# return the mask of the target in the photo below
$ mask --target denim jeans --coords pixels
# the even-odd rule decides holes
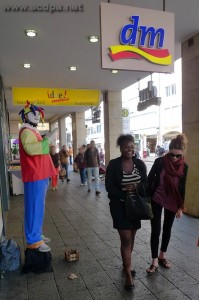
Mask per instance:
[[[80,168],[79,170],[81,182],[83,185],[86,181],[86,169],[84,168]]]
[[[95,191],[99,191],[99,167],[89,167],[91,168],[87,168],[87,181],[88,189],[91,189],[91,180],[92,174],[94,174],[95,184]]]

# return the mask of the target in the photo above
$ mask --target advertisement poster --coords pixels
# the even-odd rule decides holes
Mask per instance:
[[[130,118],[129,109],[127,108],[123,108],[122,111],[123,128],[123,134],[130,134]]]

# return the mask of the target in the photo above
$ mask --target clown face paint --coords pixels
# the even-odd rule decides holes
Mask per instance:
[[[36,111],[35,114],[35,116],[33,112],[29,112],[27,115],[28,120],[32,123],[34,124],[38,124],[40,120],[40,115],[39,111]]]

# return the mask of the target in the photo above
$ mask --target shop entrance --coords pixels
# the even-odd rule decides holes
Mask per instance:
[[[150,153],[155,153],[156,144],[157,142],[157,138],[153,137],[147,137],[146,141],[147,143],[147,147],[150,151]]]

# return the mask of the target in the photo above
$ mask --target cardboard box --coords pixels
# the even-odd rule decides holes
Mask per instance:
[[[70,249],[72,250],[66,250],[65,253],[65,259],[68,261],[78,261],[79,259],[79,252],[76,250]]]

